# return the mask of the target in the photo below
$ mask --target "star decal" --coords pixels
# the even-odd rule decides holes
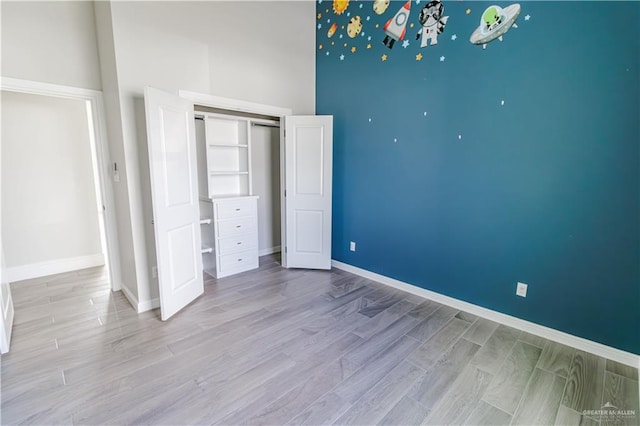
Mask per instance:
[[[371,41],[371,38],[373,37],[369,36],[367,38],[368,41]]]
[[[321,19],[322,18],[322,14],[320,13],[317,14],[317,19]]]
[[[407,48],[409,46],[409,42],[408,40],[404,40],[402,44],[403,49],[404,48]]]
[[[345,48],[349,45],[345,42],[344,45]]]
[[[329,56],[330,54],[330,52],[328,51],[326,51],[326,55]]]
[[[319,46],[319,50],[322,50],[323,49],[323,45],[321,43]]]
[[[354,45],[351,49],[352,54],[353,53],[356,53],[356,48]]]
[[[371,43],[368,43],[366,47],[367,49],[371,49],[371,45],[372,47]]]
[[[321,29],[322,28],[322,24],[320,23],[318,23],[317,26],[318,29]]]
[[[527,14],[524,19],[526,20],[524,21],[529,21],[531,17],[529,14]]]
[[[465,12],[468,16],[471,12],[471,9],[468,8],[468,10],[467,8]]]
[[[340,58],[341,61],[343,61],[345,57],[344,54],[341,54],[339,58]]]
[[[410,23],[409,27],[410,25],[410,28],[412,28],[414,27],[414,23]]]
[[[379,28],[379,24],[375,24],[377,25],[374,27]]]
[[[422,114],[426,117],[427,116],[427,112],[426,111]]]
[[[455,34],[454,33],[451,37],[451,40],[454,41],[457,39],[457,35]]]
[[[367,16],[366,19],[368,22],[370,20],[370,16]]]
[[[415,57],[416,61],[421,61],[423,57],[424,56],[420,53],[418,53]]]
[[[385,54],[384,54],[381,56],[381,60],[384,61],[388,60],[387,59],[387,55]]]
[[[446,58],[444,57],[446,56],[441,56],[440,58],[440,62],[444,62]]]

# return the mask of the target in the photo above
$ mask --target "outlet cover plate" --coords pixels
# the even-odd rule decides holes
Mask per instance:
[[[524,283],[518,282],[517,284],[516,295],[523,297],[526,297],[528,285]]]

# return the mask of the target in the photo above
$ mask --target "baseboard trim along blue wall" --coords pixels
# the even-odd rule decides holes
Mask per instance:
[[[397,1],[340,1],[316,0],[316,113],[334,115],[334,147],[332,256],[336,261],[422,288],[431,292],[628,353],[640,355],[640,53],[640,2],[584,2],[532,1],[523,2]],[[517,282],[529,284],[526,299],[515,295]],[[356,241],[356,252],[349,248]]]
[[[332,266],[394,288],[461,310],[495,322],[509,326],[546,339],[550,340],[584,351],[640,369],[640,356],[576,336],[572,335],[511,316],[430,291],[420,287],[343,263],[333,260]]]

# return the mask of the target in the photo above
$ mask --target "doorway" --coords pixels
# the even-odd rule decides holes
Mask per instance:
[[[102,93],[98,91],[9,78],[3,78],[0,88],[3,94],[16,107],[23,126],[29,127],[30,133],[38,133],[40,120],[51,133],[51,146],[47,146],[46,139],[49,133],[37,136],[46,140],[29,147],[29,139],[16,149],[23,161],[31,159],[41,166],[42,176],[35,176],[28,184],[33,194],[24,194],[23,200],[28,203],[30,209],[40,209],[40,229],[43,235],[47,232],[54,232],[49,238],[55,241],[56,219],[65,219],[65,209],[80,209],[75,232],[64,230],[58,240],[68,239],[69,247],[55,247],[47,260],[48,253],[41,252],[33,256],[31,264],[24,260],[30,258],[24,251],[29,249],[45,251],[52,249],[44,247],[46,238],[38,239],[38,229],[31,230],[30,237],[20,259],[7,259],[7,274],[10,281],[16,281],[59,273],[98,265],[103,260],[112,291],[120,290],[120,274],[115,215],[109,168],[110,164],[106,140],[104,110]],[[12,179],[2,179],[8,187],[15,188],[26,184]],[[89,256],[72,256],[77,247],[84,247]],[[56,116],[56,108],[62,108],[74,117]],[[10,248],[6,237],[16,237],[11,235],[3,236],[5,256]],[[49,173],[56,178],[51,183],[44,177]],[[73,203],[84,197],[88,198],[82,205]],[[20,133],[20,127],[14,126],[13,132]],[[80,134],[85,136],[79,140],[71,141]],[[15,176],[20,176],[19,169],[14,167]],[[95,238],[80,234],[92,232]],[[29,113],[29,105],[34,105],[34,110]],[[9,111],[3,111],[3,116],[9,115]],[[12,218],[3,217],[3,223]],[[60,143],[59,153],[55,143]],[[27,268],[21,268],[20,264],[26,264]],[[5,150],[4,161],[8,160]],[[53,255],[57,249],[58,255]]]

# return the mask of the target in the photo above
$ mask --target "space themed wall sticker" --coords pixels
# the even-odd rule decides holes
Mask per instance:
[[[497,39],[503,42],[503,36],[511,27],[518,28],[516,22],[521,10],[520,5],[516,3],[508,6],[504,9],[499,6],[493,5],[487,8],[483,13],[478,28],[472,34],[470,38],[470,42],[477,45],[482,45],[485,50],[487,43]]]
[[[476,1],[442,0],[316,0],[315,114],[334,116],[332,259],[545,326],[638,354],[637,326],[640,322],[640,197],[640,135],[637,128],[640,115],[640,2],[614,1],[589,2],[498,0]],[[594,22],[601,22],[604,4],[611,27],[592,38]],[[515,296],[516,282],[527,282],[530,291],[526,299]],[[349,241],[357,241],[358,251],[349,251]],[[575,296],[601,294],[605,288],[607,298]]]
[[[404,39],[406,32],[406,28],[410,14],[411,1],[407,1],[396,13],[393,17],[388,20],[383,27],[386,35],[383,41],[384,45],[391,49],[396,41]]]
[[[443,16],[444,6],[442,2],[438,0],[434,0],[427,3],[420,12],[419,20],[422,27],[416,36],[416,40],[418,40],[422,34],[421,47],[427,47],[429,41],[431,45],[437,44],[438,35],[442,33],[444,30],[449,17],[447,16]]]

